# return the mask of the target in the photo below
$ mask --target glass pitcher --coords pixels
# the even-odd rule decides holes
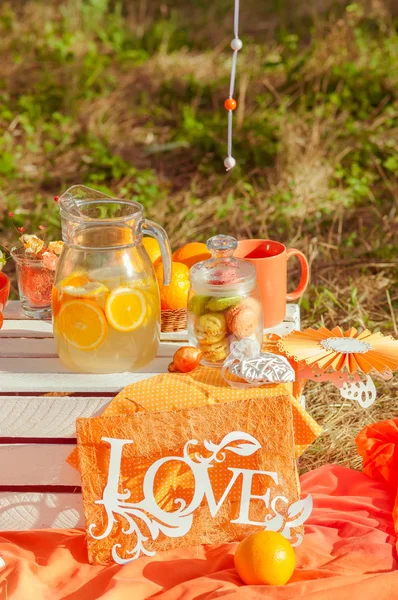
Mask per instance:
[[[53,323],[54,335],[60,360],[73,371],[92,373],[113,373],[139,370],[155,358],[160,338],[160,300],[158,287],[151,261],[142,243],[143,234],[151,235],[159,242],[164,265],[164,284],[168,285],[171,274],[171,251],[167,235],[162,227],[144,218],[142,205],[134,201],[116,199],[84,186],[72,186],[60,197],[58,203],[60,210],[64,245],[57,267],[52,297]]]

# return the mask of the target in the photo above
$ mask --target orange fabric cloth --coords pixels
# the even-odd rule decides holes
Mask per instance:
[[[356,442],[358,451],[363,459],[363,472],[370,476],[380,480],[385,481],[391,492],[395,496],[395,500],[392,516],[396,533],[398,536],[398,419],[390,419],[367,426],[361,431],[357,437]]]
[[[0,554],[6,565],[0,569],[0,598],[11,600],[142,600],[152,598],[159,600],[214,600],[218,598],[230,600],[259,600],[263,598],[274,600],[392,600],[397,598],[398,577],[394,530],[391,516],[393,501],[384,484],[365,475],[345,468],[328,465],[304,475],[301,479],[302,494],[313,494],[314,510],[306,526],[306,533],[303,544],[297,549],[297,568],[290,582],[285,587],[243,586],[234,568],[232,557],[237,544],[197,547],[160,553],[152,558],[141,558],[127,565],[95,566],[88,565],[84,533],[77,530],[57,530],[36,532],[12,532],[0,534]]]
[[[222,377],[220,369],[200,367],[191,373],[187,374],[162,374],[127,386],[113,399],[104,411],[101,416],[108,416],[127,415],[143,411],[155,412],[166,410],[177,410],[211,404],[230,402],[258,397],[272,397],[289,395],[292,406],[296,453],[297,458],[306,450],[321,433],[322,429],[300,404],[299,400],[305,382],[301,379],[293,383],[275,384],[253,389],[233,389],[226,383]],[[67,459],[68,464],[79,470],[77,448],[75,448]]]

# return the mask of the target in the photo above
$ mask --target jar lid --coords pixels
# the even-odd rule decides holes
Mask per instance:
[[[191,268],[190,273],[191,286],[198,291],[202,290],[206,293],[210,290],[213,295],[222,295],[227,292],[234,291],[244,293],[251,290],[255,286],[256,274],[255,267],[247,261],[233,257],[233,254],[237,247],[237,240],[231,236],[221,235],[216,235],[208,240],[206,245],[213,258],[198,263]]]

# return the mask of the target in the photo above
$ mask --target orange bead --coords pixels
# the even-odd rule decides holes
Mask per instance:
[[[225,109],[231,111],[235,110],[237,104],[236,100],[232,98],[229,98],[225,100],[224,105]]]

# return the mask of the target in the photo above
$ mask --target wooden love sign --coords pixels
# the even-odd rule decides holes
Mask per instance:
[[[88,539],[89,559],[91,563],[117,562],[122,565],[143,555],[152,556],[156,551],[189,545],[216,543],[237,540],[259,529],[279,531],[295,545],[301,543],[304,523],[313,508],[311,496],[299,501],[294,452],[294,441],[291,408],[288,397],[246,400],[181,410],[123,416],[79,419],[77,425],[79,456]]]

